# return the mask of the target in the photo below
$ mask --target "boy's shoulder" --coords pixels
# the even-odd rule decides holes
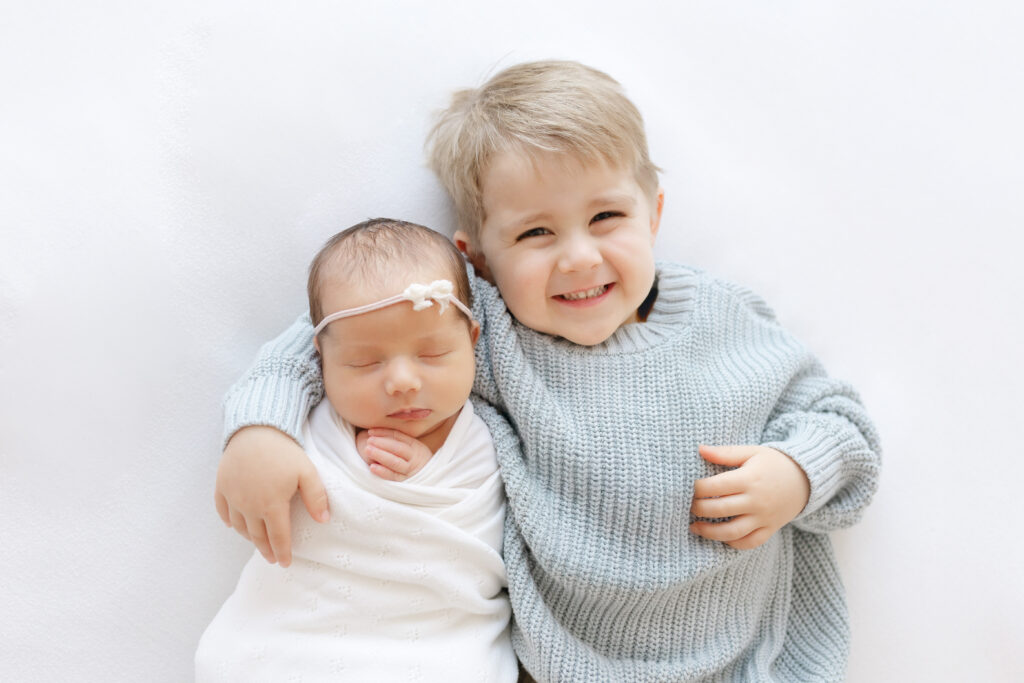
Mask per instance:
[[[673,289],[683,287],[693,288],[695,303],[698,307],[730,308],[736,305],[752,313],[757,317],[774,323],[776,319],[775,313],[763,298],[747,287],[714,275],[708,271],[691,265],[673,262],[660,262],[656,263],[659,279],[659,288]]]

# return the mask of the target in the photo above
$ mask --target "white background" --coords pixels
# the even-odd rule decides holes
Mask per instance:
[[[232,586],[250,549],[216,517],[211,496],[219,452],[221,395],[267,341],[301,312],[306,263],[326,236],[367,217],[387,214],[451,230],[450,207],[423,162],[422,143],[431,117],[454,88],[478,84],[500,67],[535,58],[571,58],[602,68],[621,81],[646,117],[653,158],[662,168],[667,201],[657,256],[690,262],[756,289],[837,374],[858,385],[885,439],[880,493],[859,526],[835,536],[853,619],[852,681],[1004,681],[1024,679],[1024,571],[1018,491],[1022,488],[1022,279],[1018,270],[1024,179],[1024,10],[1016,2],[669,2],[607,0],[474,3],[431,2],[19,3],[0,22],[0,681],[186,681],[196,640]]]

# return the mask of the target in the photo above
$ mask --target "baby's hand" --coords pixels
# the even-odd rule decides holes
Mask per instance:
[[[357,434],[356,442],[359,453],[373,474],[390,481],[402,481],[419,471],[433,455],[429,448],[416,439],[394,429],[372,428]]]
[[[810,486],[806,475],[798,464],[781,451],[761,446],[699,446],[699,454],[709,462],[738,468],[717,475],[696,481],[691,511],[698,519],[733,518],[723,522],[697,521],[690,525],[690,530],[701,537],[724,542],[736,549],[751,549],[763,544],[779,529],[797,516],[803,509],[809,498]]]
[[[244,537],[252,541],[267,561],[287,568],[291,559],[290,526],[290,502],[297,489],[314,521],[326,522],[329,518],[326,492],[316,470],[301,447],[287,435],[271,427],[251,426],[237,431],[225,448],[218,470],[215,497],[216,506],[222,520]]]

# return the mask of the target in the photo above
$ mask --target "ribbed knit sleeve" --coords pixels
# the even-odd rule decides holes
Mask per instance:
[[[762,435],[761,444],[784,452],[796,461],[807,475],[811,488],[808,503],[792,524],[806,531],[825,532],[849,526],[856,523],[876,492],[880,468],[880,446],[877,433],[856,392],[845,382],[829,377],[817,359],[801,344],[779,326],[771,309],[759,296],[742,287],[718,280],[715,287],[726,292],[748,310],[748,315],[755,321],[749,327],[750,344],[746,347],[743,360],[747,365],[782,370],[790,379],[776,400]]]
[[[795,376],[781,397],[764,433],[765,445],[786,453],[802,467],[810,482],[810,498],[802,513],[792,523],[805,531],[825,532],[849,526],[856,523],[876,492],[880,468],[880,446],[876,430],[867,415],[856,392],[843,382],[827,377],[819,364],[809,357],[804,371]]]
[[[262,346],[255,361],[242,377],[230,388],[224,399],[224,445],[240,428],[256,425],[272,426],[287,434],[301,444],[301,426],[308,413],[324,396],[319,358],[313,344],[312,327],[308,314],[303,314],[278,337]]]
[[[474,317],[481,325],[482,335],[475,348],[476,369],[473,392],[476,397],[496,406],[502,405],[499,389],[494,378],[493,363],[495,350],[488,340],[496,336],[509,335],[513,320],[495,286],[475,275],[472,265],[467,264],[473,296],[473,305],[472,309]]]

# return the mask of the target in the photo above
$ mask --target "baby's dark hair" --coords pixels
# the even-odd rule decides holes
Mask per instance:
[[[454,288],[454,295],[468,307],[472,307],[472,296],[464,259],[453,243],[444,235],[422,225],[396,219],[374,218],[345,229],[329,239],[315,256],[310,266],[307,287],[310,317],[314,328],[329,313],[322,310],[320,290],[326,272],[344,279],[355,278],[371,282],[384,280],[382,273],[402,264],[417,265],[434,260],[441,269],[447,271]]]

